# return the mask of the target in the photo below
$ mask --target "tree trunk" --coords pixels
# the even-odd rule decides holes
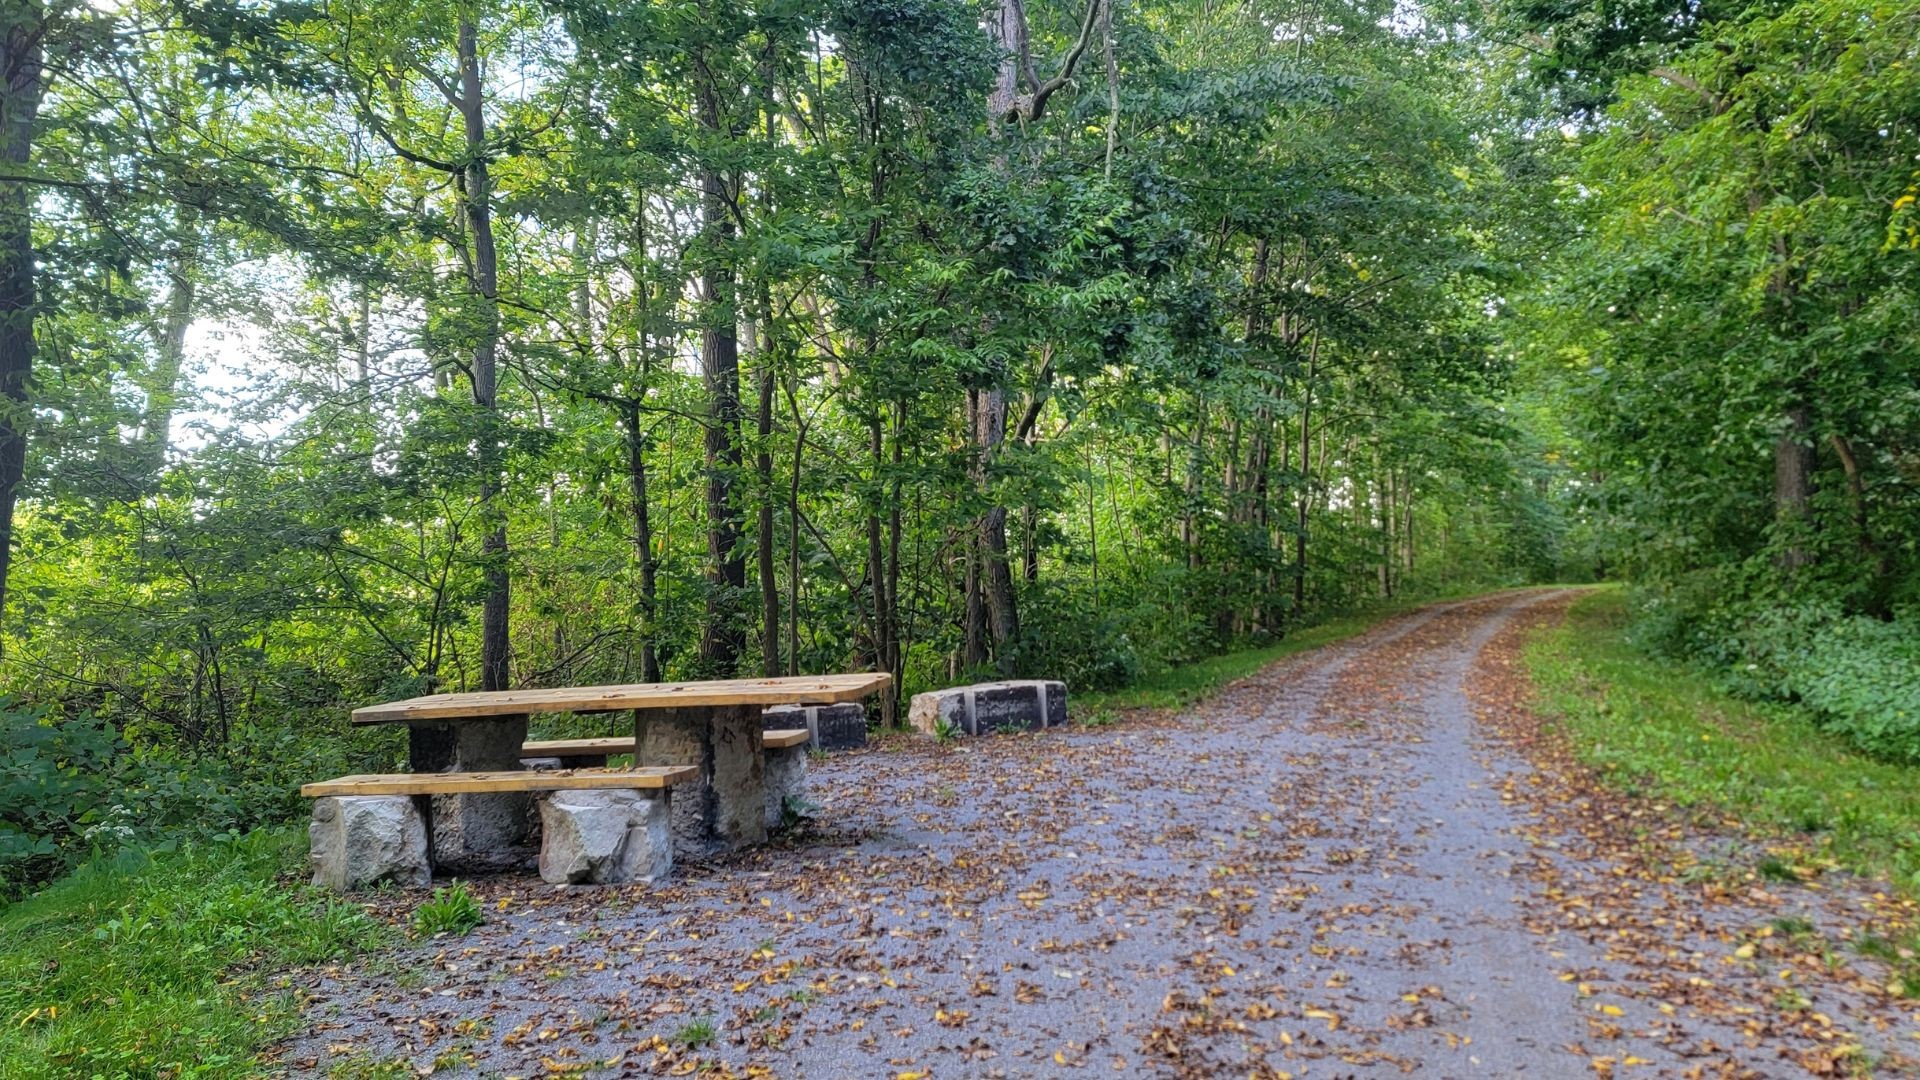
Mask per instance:
[[[657,619],[657,584],[658,562],[653,552],[653,534],[650,516],[645,438],[642,431],[639,399],[635,397],[627,403],[623,416],[634,529],[634,542],[640,570],[640,590],[639,607],[642,624],[641,657],[641,674],[643,682],[658,682],[661,676],[656,645]]]
[[[1006,524],[1007,511],[1004,506],[992,505],[982,519],[980,527],[984,596],[988,626],[992,636],[996,661],[1003,674],[1013,674],[1013,659],[1010,646],[1018,639],[1019,630],[1013,578],[1009,559]],[[982,480],[987,483],[986,464],[995,457],[1005,438],[1006,412],[1004,392],[996,386],[980,394],[980,446],[982,453]]]
[[[196,295],[199,252],[198,215],[190,207],[179,210],[178,231],[168,273],[170,289],[165,316],[155,335],[156,361],[144,385],[147,401],[139,433],[137,451],[142,473],[155,477],[164,466],[177,399],[178,385],[184,362],[185,339],[192,320]]]
[[[1810,412],[1804,405],[1794,405],[1786,411],[1786,428],[1776,440],[1774,450],[1774,494],[1776,523],[1787,531],[1787,544],[1779,559],[1782,569],[1793,570],[1808,564],[1810,556],[1805,546],[1805,535],[1810,508],[1813,455]]]
[[[703,304],[701,361],[708,403],[705,431],[706,496],[709,582],[699,656],[703,676],[719,679],[733,675],[746,642],[739,611],[746,575],[744,554],[740,547],[742,527],[734,490],[743,462],[739,436],[741,415],[735,282],[730,246],[734,233],[722,174],[709,162],[701,166],[702,221],[708,247],[700,283]],[[699,88],[699,122],[710,137],[724,135],[717,88],[708,83]]]
[[[1307,370],[1301,393],[1300,442],[1299,472],[1301,479],[1295,538],[1293,596],[1293,617],[1298,622],[1304,609],[1312,471],[1311,414],[1313,383],[1317,373],[1317,354],[1319,337],[1317,329],[1313,334],[1309,345]]]
[[[25,471],[26,446],[31,415],[29,384],[35,355],[34,326],[36,307],[32,229],[33,190],[21,181],[0,181],[0,628],[5,626],[4,612],[11,559],[14,512]],[[40,102],[43,93],[42,42],[46,16],[41,4],[10,3],[0,20],[0,87],[6,96],[0,102],[0,157],[14,176],[24,176],[28,171]]]
[[[491,188],[486,156],[486,137],[481,78],[477,54],[477,24],[469,17],[462,16],[457,31],[461,112],[468,160],[462,172],[464,211],[473,246],[472,291],[481,311],[480,328],[472,359],[473,402],[483,411],[484,430],[479,441],[481,521],[485,522],[482,556],[487,587],[483,603],[481,658],[482,690],[505,690],[510,684],[509,661],[510,580],[505,515],[498,503],[501,469],[497,420],[497,354],[500,330],[496,249],[491,219]]]
[[[775,529],[772,446],[774,384],[763,326],[760,352],[756,354],[757,430],[756,474],[759,486],[756,546],[761,604],[761,645],[764,675],[775,678],[782,670],[780,643],[780,600],[776,575]]]

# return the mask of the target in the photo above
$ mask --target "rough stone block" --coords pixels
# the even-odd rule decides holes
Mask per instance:
[[[575,766],[569,766],[558,757],[535,757],[521,759],[520,766],[522,770],[549,771],[556,771]]]
[[[990,734],[1003,729],[1035,730],[1062,725],[1067,721],[1067,692],[1064,682],[1049,680],[1013,680],[949,688],[915,695],[909,706],[909,724],[916,730],[929,735],[935,734],[943,721],[955,731],[967,735]]]
[[[766,819],[769,831],[778,827],[784,822],[787,798],[804,798],[807,791],[808,768],[807,745],[784,748],[769,748],[765,753]]]
[[[658,882],[670,874],[673,862],[673,841],[669,793],[611,789],[555,791],[539,800],[542,828],[539,868],[543,880],[555,884]]]
[[[314,885],[345,891],[390,880],[405,887],[425,888],[432,882],[426,825],[412,797],[399,795],[322,797],[314,801],[310,826],[311,861]]]
[[[810,747],[829,751],[864,746],[867,740],[867,724],[864,706],[856,701],[838,704],[817,706],[783,705],[770,706],[763,712],[763,725],[766,730],[789,729],[805,726],[810,734]]]

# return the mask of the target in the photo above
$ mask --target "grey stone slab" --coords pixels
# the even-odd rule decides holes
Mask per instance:
[[[551,792],[539,800],[542,828],[539,868],[542,879],[552,884],[588,884],[657,883],[671,874],[673,858],[670,791],[650,792],[610,789],[589,789]]]
[[[310,825],[310,856],[314,884],[342,892],[390,881],[406,887],[425,888],[432,882],[426,824],[413,797],[396,795],[377,796],[337,796],[315,799]]]

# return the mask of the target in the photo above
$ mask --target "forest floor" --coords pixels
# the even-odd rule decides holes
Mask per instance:
[[[1467,1077],[1897,1075],[1913,1071],[1920,1015],[1885,988],[1888,973],[1844,944],[1868,931],[1896,938],[1912,929],[1913,906],[1845,874],[1769,874],[1766,850],[1725,827],[1603,789],[1529,709],[1519,650],[1577,595],[1563,590],[1508,593],[1426,608],[1345,642],[1291,657],[1192,706],[1126,714],[1117,724],[940,744],[901,737],[812,764],[819,823],[768,848],[680,868],[663,890],[552,889],[522,877],[473,882],[489,920],[473,933],[315,974],[306,1033],[280,1048],[277,1059],[295,1075],[545,1075],[558,1073],[930,1078],[1054,1075]]]

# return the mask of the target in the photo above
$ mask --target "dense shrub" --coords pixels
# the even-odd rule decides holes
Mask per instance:
[[[65,869],[75,848],[101,843],[116,848],[126,827],[124,808],[112,803],[112,761],[123,746],[116,732],[88,717],[62,723],[54,721],[46,709],[21,705],[0,697],[0,740],[7,750],[0,760],[0,898]]]
[[[88,712],[64,718],[56,708],[25,706],[0,698],[0,737],[7,749],[0,759],[0,900],[21,893],[55,877],[87,857],[109,855],[126,847],[172,846],[184,840],[229,837],[295,816],[301,808],[297,785],[325,774],[359,771],[393,759],[398,743],[392,733],[340,732],[338,736],[240,728],[221,751],[195,753],[175,748],[131,745],[113,725]]]
[[[1669,655],[1683,655],[1719,670],[1730,688],[1749,697],[1797,702],[1811,709],[1821,724],[1864,750],[1893,761],[1920,763],[1920,612],[1907,610],[1888,621],[1845,612],[1839,603],[1827,599],[1789,601],[1772,594],[1736,599],[1738,584],[1724,573],[1696,577],[1641,596],[1637,631],[1643,643]]]

